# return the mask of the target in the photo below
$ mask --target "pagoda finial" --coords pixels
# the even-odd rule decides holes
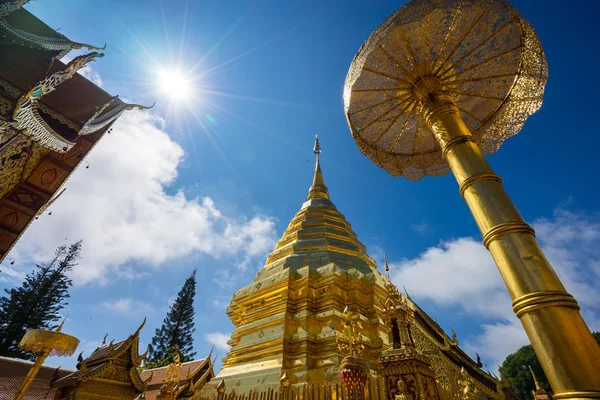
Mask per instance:
[[[384,261],[385,269],[387,276],[388,280],[390,280],[389,270],[389,266],[387,260],[387,256],[385,252],[384,255]]]
[[[321,148],[320,143],[318,137],[316,133],[313,151],[315,153],[316,159],[315,171],[314,175],[313,182],[309,190],[308,199],[318,198],[322,198],[329,199],[328,190],[324,183],[324,181],[320,165],[319,156],[321,152]]]
[[[533,377],[536,389],[537,390],[533,393],[536,394],[547,394],[546,390],[544,389],[539,381],[532,368],[529,364],[528,367],[532,376]]]

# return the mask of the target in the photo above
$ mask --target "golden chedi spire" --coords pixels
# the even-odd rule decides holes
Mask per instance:
[[[313,150],[315,154],[316,158],[315,171],[314,175],[313,182],[309,190],[308,199],[319,198],[329,199],[328,190],[324,182],[324,181],[320,165],[319,156],[321,152],[321,148],[319,140],[317,134],[315,137],[315,141]]]
[[[320,161],[321,146],[317,135],[315,139],[313,150],[316,157],[315,170],[312,183],[310,187],[307,200],[292,220],[272,253],[268,257],[264,270],[268,270],[275,266],[282,266],[277,262],[284,260],[285,266],[292,268],[306,266],[305,258],[309,257],[316,260],[313,256],[317,251],[328,260],[342,266],[348,265],[355,268],[364,273],[369,273],[376,268],[375,262],[367,255],[365,246],[359,241],[350,224],[331,201],[321,168]],[[325,259],[318,258],[318,266],[322,266]],[[351,263],[347,263],[349,258],[353,259]]]

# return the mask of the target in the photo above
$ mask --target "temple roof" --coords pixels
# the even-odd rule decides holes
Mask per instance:
[[[126,339],[115,343],[111,341],[108,345],[104,344],[96,349],[91,355],[84,359],[80,359],[77,365],[77,370],[72,373],[53,382],[52,387],[59,387],[69,385],[74,383],[81,379],[88,379],[105,370],[105,367],[110,365],[118,358],[123,357],[128,360],[126,367],[128,370],[132,385],[141,392],[145,389],[145,385],[141,379],[137,369],[145,355],[140,356],[138,353],[139,341],[139,334],[145,323],[145,319],[141,326],[131,335]]]
[[[369,273],[376,268],[375,262],[367,255],[365,247],[359,240],[351,225],[330,199],[329,193],[324,180],[319,158],[321,151],[320,143],[316,138],[314,150],[316,157],[315,170],[312,184],[309,189],[307,200],[291,221],[286,230],[267,260],[265,268],[269,269],[271,265],[283,260],[286,266],[292,268],[304,266],[306,263],[287,262],[292,259],[319,258],[315,268],[332,262],[343,268],[355,268],[364,273]]]
[[[210,356],[200,359],[181,363],[182,367],[179,376],[178,386],[181,394],[190,392],[200,388],[209,380],[214,377],[213,365]],[[164,383],[164,380],[168,377],[167,372],[167,366],[162,367],[140,371],[140,377],[147,385],[147,389],[145,395],[146,400],[155,400],[160,394],[160,390]]]
[[[4,399],[3,395],[8,395],[11,397],[5,397],[12,399],[12,395],[16,393],[23,379],[27,374],[32,366],[33,362],[20,359],[4,357],[0,357],[0,399]],[[54,389],[50,389],[50,382],[54,379],[59,379],[73,372],[72,370],[52,366],[42,365],[40,369],[24,397],[24,400],[35,400],[50,399],[54,398]]]

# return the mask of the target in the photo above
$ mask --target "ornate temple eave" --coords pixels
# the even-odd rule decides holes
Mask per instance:
[[[59,59],[65,56],[70,51],[74,49],[80,49],[85,48],[89,50],[104,50],[105,46],[101,48],[82,43],[75,42],[71,41],[65,37],[57,38],[47,37],[30,33],[14,27],[7,22],[4,18],[0,17],[0,36],[5,38],[4,43],[13,43],[31,48],[49,51],[56,51],[58,52],[55,58]]]
[[[51,128],[42,117],[38,111],[38,103],[43,96],[55,90],[58,85],[71,78],[78,70],[82,68],[91,61],[104,55],[96,52],[80,56],[74,59],[66,65],[65,69],[54,73],[39,82],[28,92],[20,98],[14,111],[11,125],[25,134],[44,147],[59,153],[64,153],[73,147],[75,143],[68,140]]]
[[[38,142],[44,147],[56,152],[63,153],[67,151],[74,146],[74,142],[69,141],[53,130],[40,115],[37,107],[29,102],[24,102],[18,112],[15,112],[15,128],[21,130]]]
[[[135,104],[124,103],[118,100],[118,96],[114,96],[110,100],[94,113],[94,114],[83,126],[79,132],[79,135],[87,135],[96,132],[113,123],[120,117],[123,112],[136,108],[140,110],[150,109],[154,107],[154,103],[152,106],[146,106]],[[113,103],[117,103],[114,107],[110,108]]]
[[[12,0],[14,1],[9,1],[1,2],[0,5],[0,17],[8,15],[10,13],[19,9],[24,5],[30,1],[31,0]]]

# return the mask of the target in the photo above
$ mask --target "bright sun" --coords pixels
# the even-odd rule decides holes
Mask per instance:
[[[163,92],[173,99],[179,99],[179,100],[187,98],[191,92],[191,81],[181,71],[174,69],[161,69],[158,74],[158,81],[161,91]]]

